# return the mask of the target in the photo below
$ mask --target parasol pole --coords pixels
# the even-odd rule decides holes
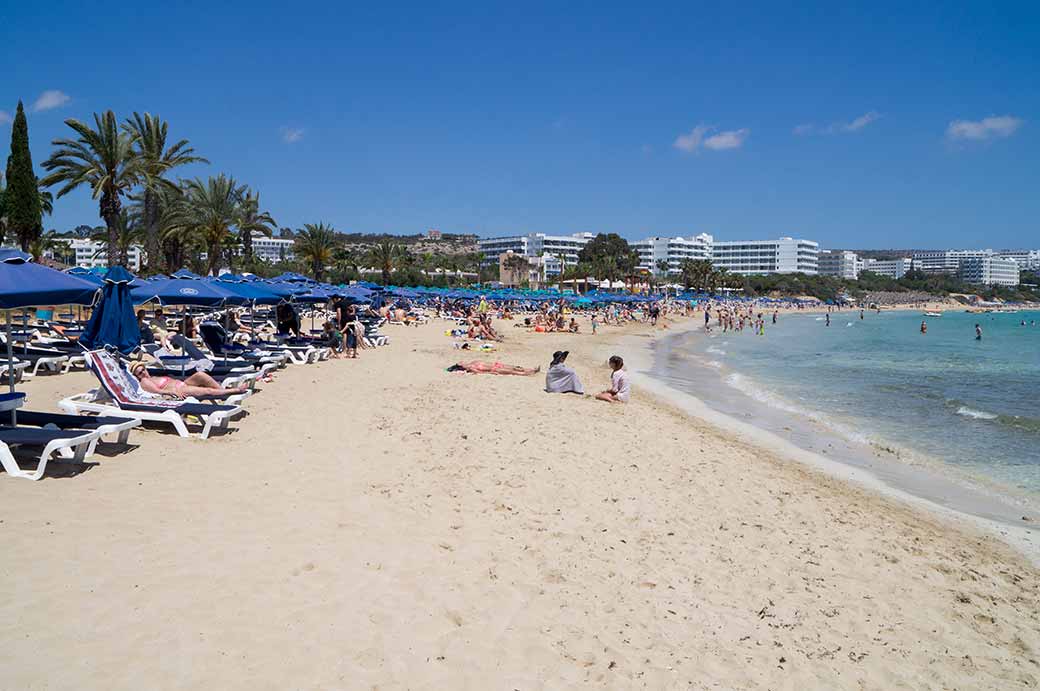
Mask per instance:
[[[14,395],[15,391],[14,362],[12,343],[11,318],[11,313],[9,309],[6,312],[6,333],[7,365],[7,372],[9,383],[9,392]],[[12,407],[11,414],[12,426],[17,426],[17,410]]]

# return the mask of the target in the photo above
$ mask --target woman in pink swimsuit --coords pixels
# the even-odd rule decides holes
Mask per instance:
[[[132,366],[130,371],[139,381],[143,390],[149,393],[172,396],[178,398],[183,398],[191,396],[227,396],[246,392],[247,388],[224,388],[205,372],[196,372],[182,381],[166,376],[152,376],[148,373],[146,362],[137,362]]]

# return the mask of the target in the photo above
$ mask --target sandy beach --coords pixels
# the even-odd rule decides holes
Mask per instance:
[[[229,433],[206,441],[135,429],[132,449],[85,468],[60,466],[36,484],[0,476],[3,583],[0,587],[0,664],[5,689],[270,689],[849,688],[1035,688],[1040,682],[1040,573],[1022,554],[986,533],[822,473],[692,416],[637,385],[628,406],[542,392],[544,378],[480,376],[445,372],[457,360],[478,358],[545,368],[553,351],[564,348],[591,393],[610,381],[605,359],[665,332],[644,325],[604,328],[599,335],[530,334],[497,322],[507,338],[495,354],[460,353],[437,320],[428,326],[390,328],[391,347],[363,351],[361,359],[289,367],[244,404],[249,413]],[[91,375],[76,373],[23,383],[33,409],[52,410],[58,398],[93,386]]]

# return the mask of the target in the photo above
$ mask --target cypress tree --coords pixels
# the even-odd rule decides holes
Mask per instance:
[[[27,123],[22,104],[20,100],[12,126],[11,152],[7,162],[6,174],[7,184],[4,201],[8,230],[12,232],[17,239],[23,251],[27,250],[30,243],[42,234],[42,219],[37,179],[34,172],[29,148]]]

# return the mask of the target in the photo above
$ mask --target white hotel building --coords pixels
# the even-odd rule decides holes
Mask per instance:
[[[716,241],[713,246],[712,261],[716,268],[723,268],[731,273],[745,275],[783,273],[793,273],[818,274],[819,243],[810,240],[782,237],[775,240],[756,240]]]
[[[548,235],[543,233],[531,233],[524,235],[482,239],[478,240],[478,250],[483,253],[482,267],[498,266],[500,255],[508,252],[533,257],[548,255],[560,260],[562,269],[576,265],[578,261],[578,252],[594,237],[593,233],[584,232],[563,236]]]
[[[270,238],[260,234],[254,233],[252,237],[252,244],[254,257],[259,260],[271,263],[276,263],[282,261],[291,261],[294,257],[294,240],[289,238]]]
[[[72,238],[67,241],[71,253],[75,252],[75,266],[86,268],[108,267],[107,254],[107,247],[106,243],[85,238]],[[140,270],[143,254],[143,247],[139,245],[131,245],[127,252],[127,269],[134,271]]]
[[[957,274],[960,269],[960,265],[963,260],[981,258],[993,256],[994,252],[990,249],[981,249],[979,250],[934,250],[914,252],[912,256],[914,268],[925,273],[938,274]]]
[[[1018,286],[1020,282],[1020,266],[1014,259],[991,256],[961,259],[959,270],[960,277],[964,282],[975,284],[1008,286],[1009,287]]]
[[[822,275],[836,276],[844,279],[857,280],[862,263],[855,252],[840,250],[820,250],[818,257],[818,273]]]
[[[865,259],[860,271],[868,271],[882,276],[886,276],[895,279],[901,278],[912,268],[913,259],[906,257],[888,260],[880,260],[869,258]]]
[[[1002,250],[996,253],[999,257],[1007,259],[1014,259],[1022,270],[1040,271],[1040,250]]]
[[[659,276],[663,273],[658,267],[658,262],[665,261],[668,265],[668,273],[678,273],[682,262],[686,260],[711,260],[714,240],[712,235],[702,233],[693,237],[651,237],[632,243],[633,248],[638,252],[640,261],[638,267]]]

